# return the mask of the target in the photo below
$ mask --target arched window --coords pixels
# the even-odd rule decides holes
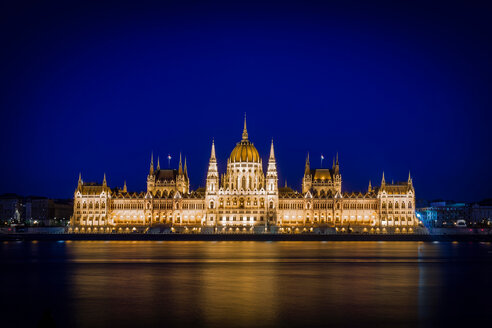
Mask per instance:
[[[384,201],[382,204],[382,209],[386,209],[386,204]]]
[[[405,204],[406,203],[402,202],[401,207],[403,209],[405,209]]]
[[[273,209],[274,203],[273,205],[273,201],[271,201],[270,203],[270,207],[269,205],[270,209]]]
[[[391,209],[393,208],[393,206],[391,202],[388,204],[388,208]]]
[[[213,209],[214,207],[214,202],[212,201],[210,201],[210,208]]]
[[[409,201],[408,206],[409,209],[412,208],[412,203],[410,202]]]
[[[399,207],[398,202],[396,202],[395,205],[395,209],[398,209]]]
[[[242,189],[246,189],[246,178],[244,175],[242,178],[242,185],[241,183]]]
[[[80,209],[80,202],[77,202],[77,209]]]

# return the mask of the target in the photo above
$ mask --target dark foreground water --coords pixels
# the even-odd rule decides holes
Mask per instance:
[[[212,327],[363,327],[415,327],[488,326],[492,321],[492,245],[488,243],[361,242],[159,242],[153,241],[123,242],[105,242],[70,241],[64,242],[4,242],[0,244],[0,327],[35,327],[43,316],[50,318],[60,327],[116,327],[145,326],[158,327],[181,326]]]

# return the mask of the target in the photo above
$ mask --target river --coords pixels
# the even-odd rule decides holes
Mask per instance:
[[[0,243],[1,319],[9,327],[34,327],[42,320],[56,323],[56,327],[129,327],[140,326],[163,327],[373,327],[400,327],[473,326],[490,320],[492,281],[492,243],[436,242],[193,242],[177,241],[71,241],[49,242],[6,241]]]

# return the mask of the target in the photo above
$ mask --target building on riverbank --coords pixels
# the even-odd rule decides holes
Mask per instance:
[[[472,222],[476,223],[480,223],[486,225],[492,225],[492,199],[486,199],[476,203],[473,203],[470,207],[471,214],[470,215]]]
[[[442,201],[432,202],[428,206],[421,208],[417,209],[417,213],[419,214],[420,218],[424,223],[427,227],[452,227],[456,226],[458,220],[463,220],[466,222],[470,222],[470,208],[469,204],[465,203],[461,203]]]
[[[162,169],[158,158],[155,167],[152,155],[147,182],[147,191],[129,192],[125,184],[123,188],[109,188],[105,174],[102,183],[85,183],[80,175],[74,195],[74,212],[69,230],[74,233],[147,231],[157,227],[163,231],[179,232],[246,233],[278,232],[285,233],[319,232],[404,233],[413,233],[418,224],[415,214],[415,192],[410,174],[405,182],[387,183],[383,174],[380,186],[369,185],[366,192],[343,192],[341,170],[337,154],[330,169],[313,168],[307,155],[301,191],[278,186],[277,164],[272,140],[265,173],[262,159],[253,143],[249,139],[245,120],[241,139],[235,146],[228,159],[226,172],[219,174],[214,141],[212,143],[205,189],[190,190],[186,159],[183,166],[181,155],[177,169]]]
[[[0,219],[4,225],[17,224],[26,224],[32,226],[66,226],[66,225],[73,213],[73,199],[52,199],[47,197],[31,196],[26,197],[15,194],[5,194],[0,196]]]

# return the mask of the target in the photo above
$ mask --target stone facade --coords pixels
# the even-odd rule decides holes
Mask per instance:
[[[80,176],[74,196],[74,214],[71,221],[70,231],[74,233],[152,231],[226,233],[261,233],[265,232],[296,233],[308,232],[315,233],[353,232],[370,233],[413,233],[418,224],[415,215],[415,192],[410,174],[406,182],[393,184],[385,183],[384,172],[380,187],[372,187],[370,183],[366,193],[353,193],[342,192],[342,179],[338,157],[334,161],[331,169],[311,169],[308,155],[305,168],[301,193],[286,187],[278,188],[277,165],[272,141],[265,175],[263,171],[263,162],[254,145],[249,139],[245,119],[242,138],[233,150],[227,162],[227,171],[219,175],[214,141],[212,145],[205,188],[190,191],[186,160],[182,168],[181,155],[178,170],[160,169],[159,158],[155,169],[152,155],[147,184],[147,192],[127,192],[126,183],[122,190],[108,188],[105,175],[102,184],[83,182]]]

